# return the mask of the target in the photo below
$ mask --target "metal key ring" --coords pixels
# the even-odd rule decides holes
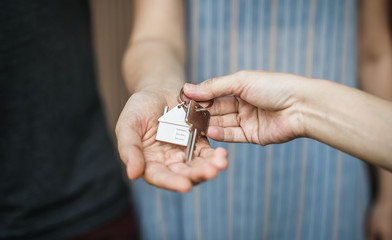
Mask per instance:
[[[178,98],[179,103],[185,107],[186,108],[188,108],[188,104],[182,99],[183,89],[184,88],[181,88],[179,93]]]
[[[178,96],[178,99],[180,103],[181,104],[186,108],[188,108],[188,103],[183,100],[182,97],[183,92],[183,88],[181,88]],[[212,106],[214,102],[214,99],[212,99],[208,101],[208,105],[205,107],[202,108],[208,108]]]

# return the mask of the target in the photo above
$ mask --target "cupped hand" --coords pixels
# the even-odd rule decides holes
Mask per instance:
[[[206,101],[214,98],[214,103],[209,110],[211,114],[210,126],[208,130],[207,136],[217,141],[236,142],[245,142],[254,143],[262,145],[285,142],[304,135],[304,128],[301,113],[301,100],[295,97],[294,93],[300,83],[307,80],[303,77],[295,75],[282,73],[275,73],[259,71],[242,71],[231,75],[210,79],[198,85],[186,84],[184,87],[184,92],[187,97],[200,101]]]
[[[206,137],[201,137],[196,141],[193,159],[190,163],[186,163],[185,156],[186,147],[158,141],[155,140],[158,124],[158,119],[163,113],[165,105],[170,109],[177,105],[177,96],[178,92],[166,93],[162,90],[150,91],[141,91],[132,95],[126,104],[121,114],[117,123],[116,130],[119,154],[127,169],[127,174],[130,179],[136,179],[142,176],[147,183],[154,185],[158,187],[174,191],[185,192],[189,191],[193,185],[213,178],[217,176],[220,170],[224,170],[227,166],[227,152],[222,148],[212,149]]]

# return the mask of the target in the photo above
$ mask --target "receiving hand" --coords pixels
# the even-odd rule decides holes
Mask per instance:
[[[126,164],[127,174],[130,179],[136,179],[142,175],[146,182],[158,187],[174,191],[185,192],[189,191],[192,187],[192,185],[216,177],[219,171],[225,169],[227,165],[227,151],[221,148],[212,149],[206,137],[201,137],[196,141],[193,160],[189,163],[185,163],[185,155],[186,147],[157,141],[155,140],[158,124],[158,119],[163,113],[165,105],[170,109],[177,105],[177,93],[165,93],[162,91],[141,91],[132,95],[125,106],[119,118],[116,128],[116,133],[118,141],[118,148],[121,159]]]
[[[261,71],[242,71],[234,74],[211,79],[204,82],[199,85],[186,84],[184,87],[184,92],[187,97],[200,101],[206,101],[215,98],[214,103],[209,110],[211,114],[210,126],[208,130],[207,136],[217,141],[236,142],[246,142],[264,145],[272,143],[282,143],[304,135],[304,130],[303,123],[299,104],[297,104],[299,100],[294,97],[292,93],[297,86],[291,82],[297,83],[297,84],[307,80],[303,77],[290,74],[265,72]]]

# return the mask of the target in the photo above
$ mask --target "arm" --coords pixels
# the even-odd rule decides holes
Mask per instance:
[[[392,170],[392,103],[354,89],[333,83],[321,81],[317,81],[314,88],[318,88],[315,92],[308,92],[307,107],[304,108],[305,124],[306,129],[305,136],[313,138],[346,152],[370,163]]]
[[[282,143],[298,137],[310,137],[346,152],[363,160],[387,169],[392,170],[392,103],[353,88],[325,80],[309,79],[296,75],[281,73],[272,73],[257,71],[243,71],[235,74],[208,80],[200,85],[185,84],[184,91],[188,97],[201,101],[216,98],[211,110],[212,117],[207,135],[215,140],[235,142],[249,142],[264,145],[274,143]]]
[[[205,137],[197,140],[193,161],[185,164],[185,152],[186,148],[171,144],[156,141],[155,138],[158,125],[158,118],[162,115],[165,106],[173,107],[177,105],[177,96],[181,87],[185,81],[185,36],[184,3],[180,0],[135,0],[134,5],[134,23],[128,48],[123,58],[123,74],[127,88],[132,95],[123,109],[116,126],[116,132],[120,157],[127,167],[127,173],[130,179],[135,179],[142,176],[146,182],[159,187],[175,191],[184,192],[189,191],[192,185],[216,177],[219,171],[227,167],[227,152],[222,149],[213,150]]]
[[[388,23],[388,5],[387,0],[374,1],[370,0],[363,0],[360,5],[359,12],[360,19],[359,20],[359,69],[360,85],[363,90],[370,93],[390,101],[392,100],[392,50],[390,34]],[[378,191],[369,216],[369,226],[368,235],[369,239],[377,239],[377,236],[383,239],[392,239],[392,173],[377,167],[377,177]]]
[[[158,89],[164,90],[169,93],[177,94],[185,80],[185,32],[184,5],[183,1],[175,0],[152,0],[146,1],[142,0],[134,1],[134,22],[128,48],[125,53],[123,61],[123,73],[126,85],[131,94],[146,89],[154,91]]]

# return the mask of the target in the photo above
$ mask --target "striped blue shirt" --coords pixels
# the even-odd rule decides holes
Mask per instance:
[[[366,165],[357,159],[311,139],[298,139],[288,143],[263,147],[249,144],[233,144],[212,142],[213,147],[222,146],[229,150],[229,167],[215,179],[197,186],[188,194],[175,193],[155,188],[140,180],[132,182],[135,201],[144,239],[187,240],[212,239],[268,239],[272,240],[293,239],[327,239],[364,239],[365,214],[370,200],[369,181]],[[187,8],[188,32],[188,81],[198,83],[215,76],[225,75],[244,69],[254,69],[294,73],[316,78],[323,78],[356,87],[356,0],[189,0]]]

